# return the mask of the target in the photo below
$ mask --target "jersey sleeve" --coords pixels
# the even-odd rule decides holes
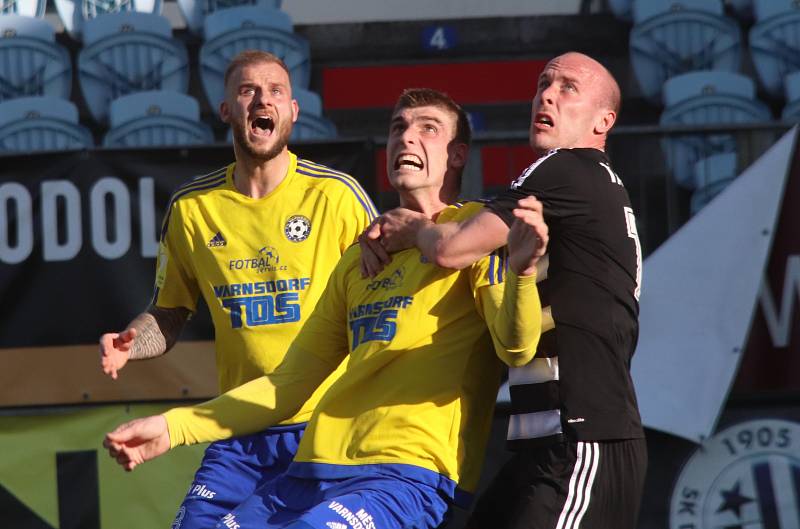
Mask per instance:
[[[155,286],[153,305],[164,308],[172,308],[183,307],[194,312],[199,294],[199,286],[191,262],[192,249],[189,229],[177,202],[170,204],[162,231],[162,235],[159,245]]]
[[[507,247],[502,247],[486,257],[473,264],[470,270],[470,279],[478,310],[486,323],[491,335],[497,356],[506,364],[514,367],[524,365],[534,357],[542,329],[542,309],[535,276],[519,277],[507,268]]]
[[[496,213],[509,227],[515,219],[512,212],[519,200],[528,196],[533,196],[543,203],[545,221],[549,224],[580,213],[588,207],[587,197],[592,195],[584,189],[587,184],[586,179],[581,177],[580,162],[575,155],[565,150],[555,150],[540,158],[530,166],[512,183],[510,188],[499,195],[487,204],[487,208]]]
[[[314,311],[300,331],[287,352],[283,361],[272,373],[253,380],[214,399],[191,407],[174,408],[165,413],[169,431],[171,447],[208,442],[256,432],[275,425],[297,413],[303,404],[329,375],[339,366],[348,353],[344,288],[344,268],[341,261],[330,277],[329,282]]]
[[[369,196],[354,178],[352,182],[348,181],[348,186],[352,192],[343,193],[339,203],[337,220],[340,224],[339,241],[342,254],[351,245],[356,242],[358,237],[378,215],[377,210]]]

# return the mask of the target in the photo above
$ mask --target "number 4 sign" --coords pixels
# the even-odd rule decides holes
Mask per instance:
[[[457,42],[455,30],[451,26],[436,25],[427,27],[423,30],[422,39],[424,49],[430,51],[439,51],[452,49]]]

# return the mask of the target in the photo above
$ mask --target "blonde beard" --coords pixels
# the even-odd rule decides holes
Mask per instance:
[[[264,151],[257,150],[254,146],[247,141],[247,130],[243,127],[233,127],[233,140],[240,150],[244,151],[254,160],[265,162],[274,159],[285,149],[288,144],[292,129],[291,123],[287,126],[283,125],[279,127],[278,135],[273,146]]]

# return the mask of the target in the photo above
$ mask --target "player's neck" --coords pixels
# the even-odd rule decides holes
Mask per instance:
[[[432,193],[426,189],[411,191],[404,191],[400,192],[400,206],[421,213],[430,219],[435,219],[438,214],[449,205],[449,202],[443,201],[443,197],[438,194]]]
[[[262,198],[270,193],[281,184],[287,174],[290,162],[289,150],[285,149],[280,154],[269,160],[256,160],[248,156],[238,156],[234,170],[234,185],[240,193],[253,198]]]

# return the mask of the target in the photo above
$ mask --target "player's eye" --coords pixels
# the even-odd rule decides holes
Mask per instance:
[[[434,134],[438,132],[438,128],[435,125],[427,123],[429,124],[423,124],[422,129],[425,132],[430,134]]]

